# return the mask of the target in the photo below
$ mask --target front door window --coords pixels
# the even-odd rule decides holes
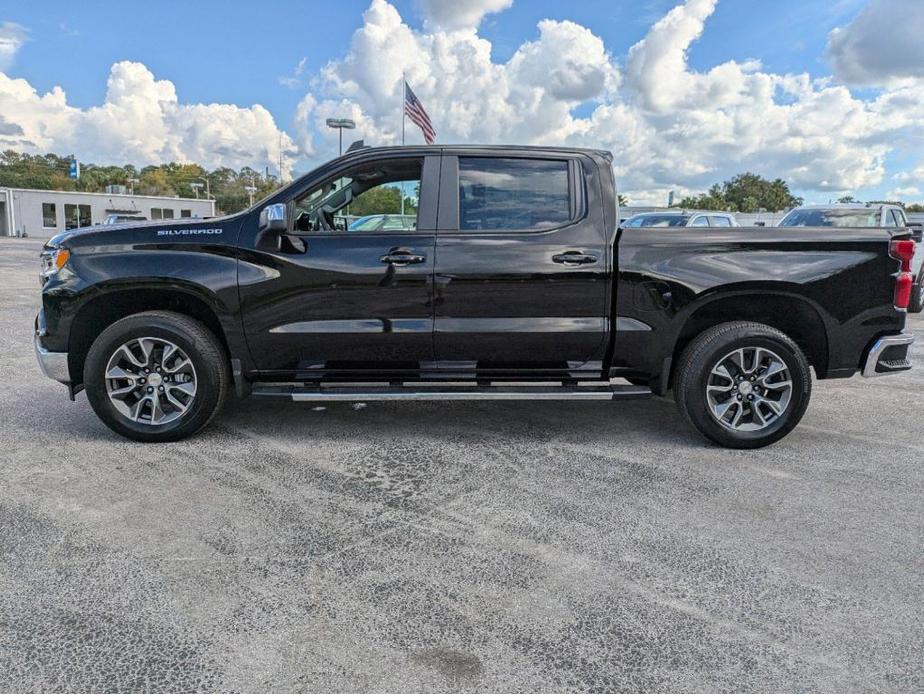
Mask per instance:
[[[414,231],[417,227],[421,174],[421,160],[404,159],[364,165],[346,174],[312,189],[296,201],[295,230],[302,232],[349,232]]]

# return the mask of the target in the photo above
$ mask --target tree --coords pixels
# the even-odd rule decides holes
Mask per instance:
[[[840,204],[850,204],[859,203],[860,201],[855,198],[855,197],[851,195],[847,195],[838,199],[837,202]]]
[[[228,213],[242,210],[249,204],[250,196],[245,187],[252,185],[256,188],[253,199],[261,199],[280,186],[280,182],[276,177],[261,174],[247,166],[239,172],[223,167],[210,172],[196,163],[174,163],[146,166],[139,170],[135,165],[113,166],[101,166],[81,161],[81,177],[79,183],[68,176],[72,155],[60,156],[55,154],[31,155],[8,150],[0,152],[0,186],[69,191],[103,192],[110,184],[127,185],[131,179],[140,179],[134,187],[136,194],[195,197],[196,189],[191,186],[207,176],[211,193],[219,212]]]
[[[737,212],[757,212],[761,209],[774,212],[801,205],[802,199],[792,195],[787,183],[781,179],[770,181],[750,172],[738,175],[720,184],[713,185],[706,194],[687,197],[680,201],[679,207],[691,209],[707,209]]]
[[[372,214],[401,214],[401,189],[395,185],[383,184],[365,191],[351,202],[349,208],[351,216],[362,216]],[[404,210],[406,214],[417,214],[417,197],[406,196]]]

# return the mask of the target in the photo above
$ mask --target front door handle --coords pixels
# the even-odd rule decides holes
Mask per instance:
[[[388,253],[380,257],[380,262],[389,264],[398,265],[419,264],[426,261],[426,256],[415,254],[410,249],[404,248],[391,248]]]
[[[568,265],[579,265],[596,263],[598,259],[595,255],[583,253],[579,251],[569,251],[564,253],[555,255],[552,258],[553,262]]]

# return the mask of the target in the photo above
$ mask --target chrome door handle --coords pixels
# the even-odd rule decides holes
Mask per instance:
[[[564,253],[555,255],[552,258],[553,262],[568,265],[579,265],[596,263],[598,259],[595,255],[587,254],[577,251],[569,251]]]
[[[380,257],[380,262],[388,264],[400,265],[419,264],[426,261],[426,256],[415,254],[408,249],[400,248],[393,248],[386,254]]]

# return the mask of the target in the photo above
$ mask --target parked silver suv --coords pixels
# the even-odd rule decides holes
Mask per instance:
[[[852,204],[810,205],[793,209],[779,222],[778,227],[848,227],[867,228],[871,227],[890,228],[911,228],[914,239],[917,243],[911,269],[914,279],[914,284],[909,311],[920,312],[924,309],[924,247],[921,224],[910,224],[904,209],[900,205],[850,203]]]
[[[734,215],[727,212],[699,211],[679,211],[668,210],[656,212],[640,213],[625,220],[622,226],[626,228],[641,227],[735,227],[739,225]]]

